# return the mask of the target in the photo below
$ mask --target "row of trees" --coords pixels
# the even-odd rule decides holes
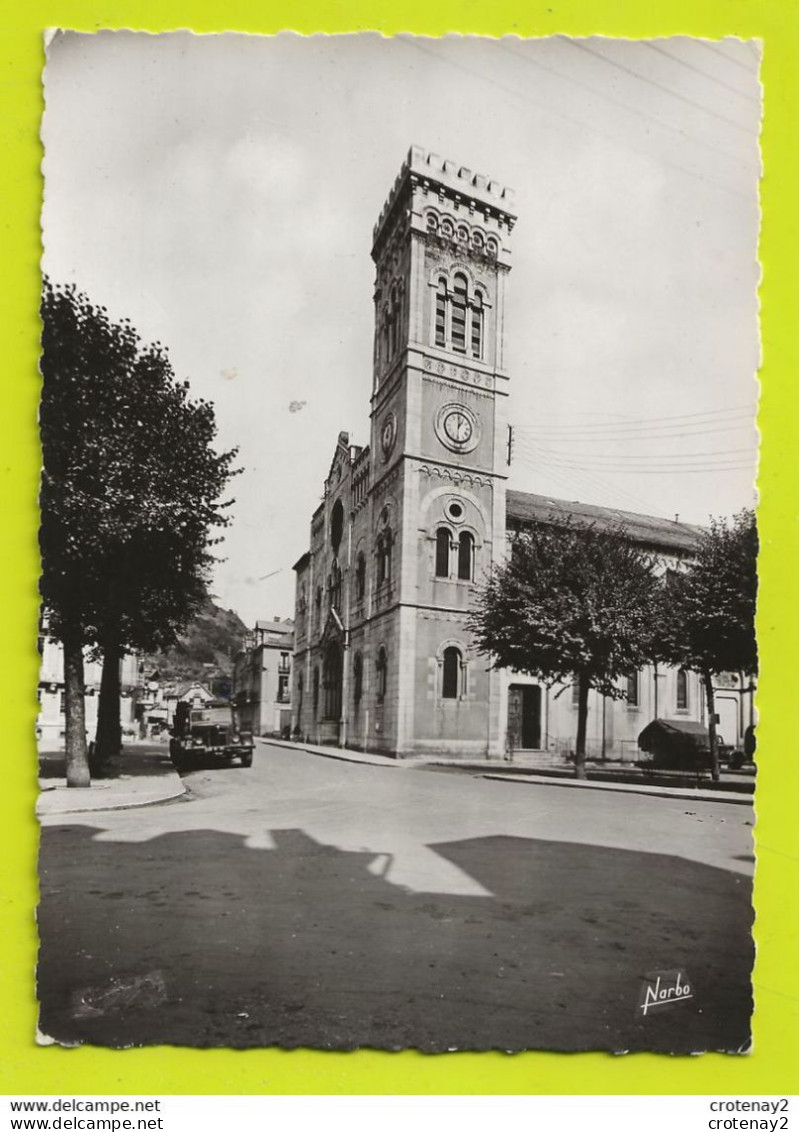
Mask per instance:
[[[660,570],[657,561],[634,544],[622,527],[610,531],[571,525],[543,526],[515,537],[508,561],[495,571],[482,593],[469,624],[479,650],[491,656],[493,665],[530,673],[548,684],[576,684],[578,688],[578,726],[575,747],[576,775],[584,777],[589,689],[614,699],[625,696],[619,683],[629,672],[658,661],[699,673],[707,701],[712,776],[719,779],[713,677],[728,670],[754,674],[757,664],[755,630],[757,535],[754,513],[744,510],[729,522],[715,521],[700,535],[693,560],[678,569]]]
[[[187,384],[177,381],[163,346],[144,344],[128,321],[117,323],[73,287],[58,287],[45,280],[42,302],[42,393],[40,418],[43,464],[40,498],[41,597],[64,653],[67,785],[85,786],[91,783],[85,731],[83,658],[86,647],[98,650],[103,662],[95,746],[99,762],[121,749],[119,663],[126,651],[163,649],[173,643],[205,599],[215,530],[228,524],[223,492],[234,470],[235,451],[216,452],[214,407],[204,400],[189,400]]]

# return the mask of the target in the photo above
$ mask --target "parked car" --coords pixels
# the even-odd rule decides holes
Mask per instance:
[[[230,766],[236,759],[243,768],[252,766],[254,744],[251,732],[240,729],[236,710],[230,703],[222,701],[211,701],[198,707],[182,701],[176,705],[169,746],[170,756],[176,768],[186,769],[193,765],[217,762]]]

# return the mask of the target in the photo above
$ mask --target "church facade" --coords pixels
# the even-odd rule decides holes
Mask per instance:
[[[506,553],[508,532],[565,517],[600,525],[624,523],[633,539],[665,559],[688,558],[696,541],[697,528],[660,519],[558,501],[507,489],[509,453],[508,378],[505,356],[505,297],[511,269],[511,239],[516,220],[511,189],[415,146],[411,149],[374,228],[372,255],[376,267],[374,352],[369,444],[361,448],[339,433],[320,505],[311,518],[310,547],[296,564],[295,642],[292,686],[293,731],[308,740],[405,757],[420,754],[499,758],[516,749],[565,754],[574,744],[577,708],[569,689],[547,689],[532,677],[491,669],[488,658],[475,652],[466,622],[478,586]],[[700,688],[694,674],[655,670],[629,674],[624,702],[590,696],[588,754],[634,758],[637,734],[654,717],[704,718]]]

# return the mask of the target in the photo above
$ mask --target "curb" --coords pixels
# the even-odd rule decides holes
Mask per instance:
[[[486,773],[479,776],[487,780],[512,782],[528,785],[537,785],[596,790],[612,792],[643,795],[648,797],[743,805],[754,805],[754,795],[737,793],[730,791],[711,791],[652,786],[573,779],[573,780],[529,774],[525,776],[519,775],[505,775],[498,773]]]
[[[299,750],[322,757],[364,766],[401,768],[407,770],[434,767],[454,768],[484,779],[511,782],[519,784],[551,786],[637,794],[650,797],[715,802],[743,805],[754,805],[754,795],[722,790],[718,791],[627,783],[568,778],[542,774],[533,770],[515,774],[505,774],[460,764],[431,759],[396,759],[385,756],[367,754],[340,748],[328,748],[259,736],[262,743],[292,750]]]
[[[66,787],[53,787],[41,791],[35,807],[37,818],[50,817],[59,817],[71,814],[83,814],[96,812],[120,811],[155,805],[182,797],[188,792],[181,781],[179,789],[171,788],[170,792],[139,799],[122,800],[115,802],[110,798],[100,804],[85,806],[80,805],[80,799],[76,799],[76,804],[66,809],[50,809],[46,804],[42,805],[43,800],[56,791],[66,790]],[[61,797],[60,793],[55,796]]]

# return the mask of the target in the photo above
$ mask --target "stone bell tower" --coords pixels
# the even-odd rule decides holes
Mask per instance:
[[[473,650],[466,623],[476,588],[504,550],[508,375],[505,368],[504,303],[510,264],[510,238],[515,222],[512,191],[489,178],[414,146],[409,152],[374,229],[372,256],[376,265],[374,363],[371,415],[371,500],[375,539],[384,527],[396,546],[394,583],[380,614],[397,663],[392,693],[395,710],[386,728],[386,744],[400,755],[451,749],[460,753],[497,753],[500,745],[500,679]]]

